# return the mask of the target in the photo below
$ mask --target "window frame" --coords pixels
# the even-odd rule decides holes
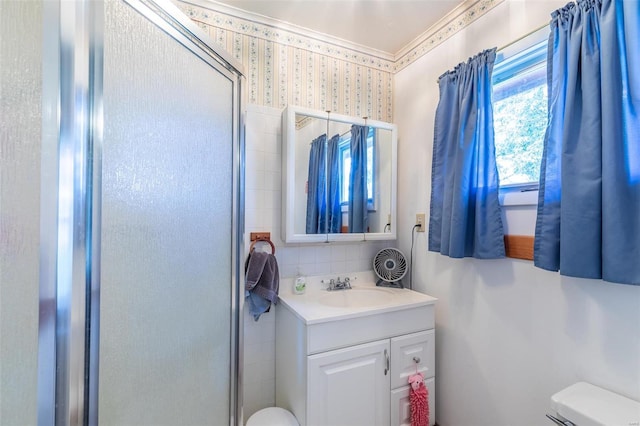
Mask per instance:
[[[502,83],[538,67],[543,62],[547,62],[547,48],[549,29],[545,26],[535,32],[513,42],[498,52],[492,77],[492,92],[496,85]],[[499,184],[499,196],[500,204],[504,206],[518,206],[537,205],[539,184],[538,180],[508,184]]]

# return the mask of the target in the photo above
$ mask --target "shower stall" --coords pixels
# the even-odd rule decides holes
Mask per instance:
[[[208,37],[171,3],[152,0],[39,0],[17,1],[0,1],[0,111],[2,115],[0,167],[0,424],[79,425],[241,425],[240,385],[242,272],[244,154],[241,107],[242,66],[208,41]]]

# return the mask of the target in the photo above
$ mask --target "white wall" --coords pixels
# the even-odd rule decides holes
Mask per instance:
[[[374,255],[382,248],[395,246],[395,241],[361,242],[347,244],[325,243],[314,245],[286,244],[280,239],[281,219],[281,109],[248,105],[246,117],[245,222],[245,250],[248,254],[250,232],[271,232],[271,238],[275,245],[281,278],[295,276],[298,272],[305,275],[341,274],[346,272],[370,270]],[[275,324],[273,312],[262,315],[257,323],[245,310],[243,319],[244,323],[244,421],[257,410],[275,405]],[[270,250],[264,243],[255,248]]]
[[[427,251],[425,233],[416,237],[414,277],[415,287],[440,299],[436,311],[437,403],[437,422],[442,426],[465,425],[545,425],[544,413],[549,411],[549,396],[578,380],[585,380],[636,399],[640,401],[640,287],[612,284],[597,280],[572,279],[535,268],[531,262],[509,259],[491,261],[455,260]],[[408,253],[411,243],[411,229],[416,213],[429,212],[430,181],[434,115],[439,95],[436,81],[439,75],[486,48],[505,45],[549,21],[551,12],[565,4],[565,0],[507,0],[397,74],[394,83],[394,119],[399,129],[399,248]],[[531,229],[531,224],[509,224],[510,229]],[[524,211],[524,217],[532,217]]]

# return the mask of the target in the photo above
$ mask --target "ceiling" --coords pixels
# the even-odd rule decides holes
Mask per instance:
[[[218,2],[247,11],[265,16],[336,37],[357,44],[382,51],[392,55],[395,54],[463,2],[462,0],[218,0]]]

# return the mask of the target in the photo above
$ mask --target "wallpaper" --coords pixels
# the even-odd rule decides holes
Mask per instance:
[[[247,101],[252,104],[283,109],[288,104],[353,116],[370,118],[383,121],[391,121],[393,116],[392,105],[392,78],[393,62],[363,54],[359,52],[283,30],[256,23],[199,6],[180,2],[178,7],[236,59],[244,65],[247,79]]]
[[[195,4],[176,0],[177,6],[210,36],[218,44],[244,65],[247,82],[247,101],[251,104],[269,107],[282,108],[290,104],[314,109],[390,122],[393,122],[393,74],[405,67],[483,15],[504,0],[468,0],[416,40],[396,54],[393,59],[367,51],[346,46],[338,40],[329,41],[267,23],[259,22],[244,16],[235,16],[213,8],[216,4],[199,1]]]
[[[406,46],[395,55],[394,72],[399,71],[412,63],[443,42],[472,23],[505,0],[476,0],[463,3],[453,11],[411,43]]]

